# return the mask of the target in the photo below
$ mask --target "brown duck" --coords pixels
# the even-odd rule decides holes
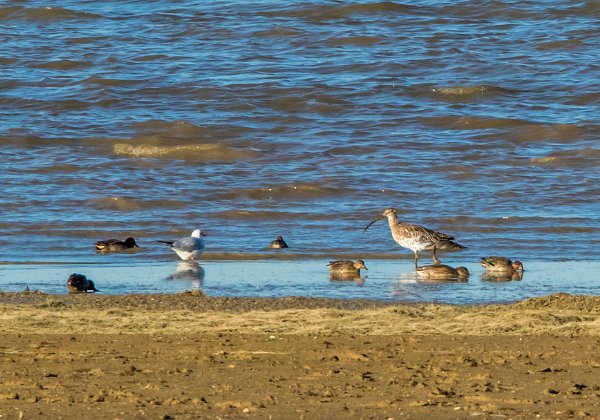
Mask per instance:
[[[513,261],[508,258],[504,257],[492,256],[487,257],[482,257],[480,263],[482,267],[489,271],[506,273],[510,274],[516,271],[524,271],[523,265],[519,260]]]
[[[438,264],[434,265],[431,265],[419,267],[416,270],[418,275],[423,278],[435,280],[455,280],[464,281],[468,280],[470,273],[466,267],[460,267],[454,268],[450,266],[442,264]]]

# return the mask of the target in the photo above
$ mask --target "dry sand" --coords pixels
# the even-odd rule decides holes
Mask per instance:
[[[212,298],[195,292],[172,295],[46,295],[38,293],[0,293],[0,418],[124,418],[258,418],[262,419],[317,418],[551,418],[600,417],[600,297],[556,295],[528,300],[511,305],[459,306],[424,304],[387,304],[374,302],[299,298],[272,299]]]

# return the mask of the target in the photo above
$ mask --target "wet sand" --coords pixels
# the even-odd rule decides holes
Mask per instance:
[[[557,294],[508,305],[460,306],[425,304],[390,304],[368,301],[297,298],[267,299],[207,297],[197,292],[166,295],[51,295],[29,293],[0,293],[0,383],[0,415],[4,418],[299,418],[562,418],[600,415],[600,297]]]

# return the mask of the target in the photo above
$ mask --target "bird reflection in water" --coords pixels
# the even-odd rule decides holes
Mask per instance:
[[[365,282],[365,280],[367,276],[362,276],[354,274],[342,273],[330,273],[329,276],[329,280],[332,281],[354,281],[355,285],[363,286]]]
[[[523,279],[524,271],[515,271],[511,273],[509,272],[499,272],[485,271],[481,276],[481,281],[500,282],[516,281],[520,281]]]
[[[202,287],[205,275],[205,270],[197,262],[189,261],[181,261],[178,265],[175,271],[165,279],[168,280],[177,280],[192,281],[192,289],[199,289]]]

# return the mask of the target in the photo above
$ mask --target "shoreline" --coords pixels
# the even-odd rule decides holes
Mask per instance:
[[[596,352],[600,341],[600,297],[558,294],[502,305],[452,305],[307,298],[214,298],[195,291],[168,295],[47,295],[39,292],[5,293],[0,293],[0,370],[0,414],[4,418],[230,418],[448,418],[493,417],[528,418],[597,417],[600,413],[600,365]]]
[[[600,335],[600,296],[557,294],[527,299],[513,303],[464,305],[433,303],[413,303],[381,301],[362,299],[343,299],[292,297],[279,298],[217,297],[208,296],[197,290],[171,294],[138,294],[108,295],[85,293],[60,295],[26,291],[22,292],[0,292],[1,321],[0,333],[11,332],[10,322],[16,322],[30,332],[77,333],[91,331],[97,334],[117,332],[126,333],[126,322],[139,318],[144,320],[144,332],[178,333],[184,322],[187,331],[209,332],[243,328],[245,332],[261,333],[269,329],[294,334],[313,332],[350,331],[357,329],[366,334],[425,334],[500,335],[513,334]],[[78,323],[72,323],[72,313],[78,314]],[[37,319],[52,318],[45,323]],[[216,318],[221,322],[212,324]]]

